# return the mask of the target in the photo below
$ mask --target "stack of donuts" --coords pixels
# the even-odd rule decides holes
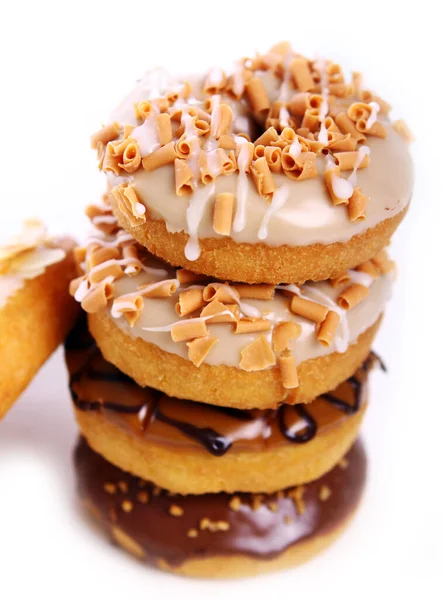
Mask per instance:
[[[404,122],[389,119],[390,105],[364,86],[359,72],[347,78],[338,64],[322,59],[311,61],[282,42],[263,55],[238,61],[229,72],[215,67],[206,74],[174,79],[162,70],[150,71],[91,139],[108,184],[102,203],[86,208],[93,228],[85,244],[75,250],[79,272],[69,288],[85,314],[65,343],[74,410],[82,435],[75,456],[81,500],[117,544],[141,559],[166,570],[191,576],[234,577],[292,565],[305,561],[337,537],[356,510],[365,480],[366,458],[357,437],[367,403],[367,374],[378,359],[370,350],[394,281],[394,266],[385,249],[408,208],[412,187],[412,169],[408,148],[411,136]]]

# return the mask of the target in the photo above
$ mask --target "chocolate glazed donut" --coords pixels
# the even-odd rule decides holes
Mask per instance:
[[[307,485],[271,494],[213,494],[177,496],[122,471],[109,463],[96,453],[81,439],[75,453],[75,464],[80,495],[85,504],[106,530],[113,540],[139,558],[162,568],[193,575],[235,576],[256,570],[262,571],[300,562],[309,556],[308,546],[317,540],[316,551],[333,539],[354,512],[361,496],[366,474],[366,458],[361,444],[357,443],[341,463],[321,478]],[[218,571],[213,573],[216,564]]]

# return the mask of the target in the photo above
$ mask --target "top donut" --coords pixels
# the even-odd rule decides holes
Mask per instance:
[[[238,61],[229,74],[218,68],[187,79],[174,79],[161,70],[150,71],[113,113],[108,124],[92,136],[92,146],[97,149],[100,169],[107,175],[113,209],[121,225],[153,253],[173,265],[225,280],[273,284],[325,280],[374,257],[387,243],[406,212],[412,192],[412,166],[407,144],[412,139],[404,122],[389,120],[390,105],[363,86],[359,72],[347,79],[339,65],[327,60],[309,60],[294,51],[287,42],[273,47],[267,54]]]

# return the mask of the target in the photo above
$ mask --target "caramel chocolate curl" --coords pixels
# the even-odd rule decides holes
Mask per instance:
[[[213,300],[203,308],[200,314],[201,317],[207,317],[214,315],[212,318],[205,319],[207,323],[221,323],[230,322],[232,323],[237,321],[239,317],[240,312],[239,308],[237,304],[225,304],[217,300]],[[225,312],[230,311],[231,315],[229,314],[221,314]]]
[[[265,335],[261,335],[248,345],[241,350],[240,368],[246,371],[258,371],[263,370],[276,364],[276,358],[270,345]]]
[[[278,365],[281,375],[282,382],[282,386],[286,389],[293,389],[299,387],[299,382],[295,358],[287,349],[282,355],[278,357]]]
[[[345,310],[349,310],[358,304],[362,301],[368,296],[369,292],[368,288],[361,284],[353,284],[345,289],[339,296],[337,300],[338,305]]]
[[[254,161],[251,166],[251,172],[258,192],[263,198],[269,199],[276,189],[276,186],[273,177],[266,160],[264,156]]]
[[[309,300],[299,297],[301,296],[294,295],[292,299],[290,308],[293,313],[314,322],[318,323],[322,323],[326,317],[329,309],[325,306]]]
[[[335,120],[337,125],[340,129],[343,134],[349,134],[360,142],[365,141],[366,137],[363,132],[358,131],[354,123],[346,113],[342,112],[336,116]]]
[[[379,121],[375,121],[370,128],[368,128],[366,119],[361,119],[356,122],[356,129],[360,132],[364,133],[378,137],[385,138],[387,137],[387,132],[385,128]]]
[[[122,162],[117,165],[126,171],[126,172],[130,173],[134,173],[139,167],[141,163],[141,158],[138,144],[132,141],[127,144],[122,157]]]
[[[234,195],[230,193],[218,193],[216,197],[214,208],[213,223],[213,228],[216,233],[223,235],[230,235],[233,217],[234,201]]]
[[[214,137],[218,140],[221,136],[229,133],[233,117],[233,112],[229,105],[222,103],[219,108],[218,115],[217,125],[216,129],[214,133]]]
[[[101,263],[92,268],[88,274],[88,278],[91,284],[95,284],[101,282],[108,277],[112,277],[114,280],[123,277],[123,271],[120,265],[113,259],[102,263]]]
[[[287,321],[276,324],[273,330],[272,340],[273,348],[275,352],[280,353],[288,349],[291,341],[297,339],[301,335],[302,331],[302,327],[298,324],[291,321]]]
[[[291,62],[290,67],[290,71],[293,78],[294,83],[297,89],[301,92],[306,92],[314,88],[314,81],[312,76],[310,70],[308,62],[305,58],[301,57],[295,57]]]
[[[185,160],[179,159],[176,158],[174,162],[175,170],[175,180],[176,194],[179,196],[190,194],[193,190],[194,185],[193,180],[193,172],[187,164]]]
[[[293,180],[300,181],[316,177],[317,175],[316,158],[316,154],[312,152],[303,152],[296,158],[291,155],[290,146],[287,146],[284,150],[281,157],[282,167],[286,176]]]
[[[266,112],[270,107],[270,102],[268,97],[264,86],[261,80],[257,77],[253,77],[246,83],[245,88],[248,100],[251,106],[254,113],[258,114]]]
[[[178,286],[178,281],[173,279],[171,280],[166,280],[140,286],[139,292],[142,297],[161,298],[169,297],[173,295],[177,290]]]
[[[203,298],[203,290],[200,288],[189,288],[179,294],[179,300],[175,307],[176,313],[180,316],[185,316],[201,308],[206,304]]]
[[[97,248],[92,251],[88,258],[88,264],[89,270],[96,266],[104,262],[109,261],[113,259],[120,259],[120,253],[118,249],[113,247],[110,248],[106,247],[100,247],[102,248]]]
[[[137,225],[146,221],[146,207],[140,202],[133,185],[128,183],[124,183],[112,189],[112,193],[116,200],[121,211],[126,217],[132,226]]]
[[[269,331],[271,328],[271,323],[269,320],[262,318],[242,318],[235,323],[234,332],[236,334],[251,333],[256,332]]]
[[[239,294],[236,289],[232,287],[228,284],[216,283],[217,282],[208,284],[204,289],[203,295],[204,300],[208,302],[212,300],[218,300],[223,303],[231,303],[234,301],[236,302],[239,298]]]
[[[348,283],[351,279],[350,274],[346,271],[342,273],[335,277],[330,279],[329,281],[332,287],[338,287],[346,283]]]
[[[387,274],[395,268],[395,262],[391,260],[388,256],[386,251],[382,250],[377,256],[372,259],[372,261],[377,268],[384,274]]]
[[[354,151],[357,145],[358,141],[357,139],[352,137],[350,133],[345,135],[339,132],[333,131],[328,131],[328,142],[327,147],[331,150],[337,152],[350,152]]]
[[[113,303],[112,310],[113,314],[125,317],[131,328],[133,327],[139,318],[143,307],[143,299],[140,295],[128,294],[130,295],[117,297]]]
[[[118,123],[115,122],[104,127],[92,135],[90,139],[92,148],[97,149],[100,141],[104,146],[109,142],[114,140],[118,138],[120,129]]]
[[[324,346],[328,347],[330,346],[340,321],[340,317],[338,313],[334,311],[329,311],[325,319],[322,323],[317,333],[317,338],[320,343]]]
[[[219,340],[215,337],[208,336],[208,337],[197,338],[190,342],[187,342],[188,352],[188,358],[196,367],[200,367],[200,366],[213,347]]]
[[[400,119],[393,122],[393,128],[407,143],[411,143],[414,141],[414,137],[411,131],[404,120]]]
[[[142,159],[142,163],[143,169],[147,171],[151,171],[156,169],[162,166],[173,163],[177,159],[177,154],[175,149],[175,145],[173,141],[160,148]]]
[[[161,114],[156,116],[156,122],[159,142],[161,146],[163,146],[173,141],[173,137],[171,124],[171,120],[170,116],[166,113]]]
[[[246,298],[266,300],[273,299],[275,291],[275,286],[271,284],[236,284],[234,287],[238,293],[241,298]]]
[[[179,342],[191,340],[208,336],[208,332],[206,324],[204,320],[199,318],[195,319],[190,319],[174,324],[171,330],[171,337],[174,342]]]
[[[360,169],[368,167],[370,163],[370,158],[369,154],[366,154],[363,159],[358,162],[358,152],[355,151],[347,152],[334,153],[334,156],[341,171],[346,170],[352,170],[357,163],[357,168]]]
[[[272,143],[270,142],[275,142],[278,140],[279,136],[275,128],[273,127],[269,127],[262,135],[258,137],[254,143],[255,146],[259,145],[268,146]]]
[[[108,302],[113,296],[113,285],[108,281],[104,280],[99,284],[91,289],[91,290],[84,298],[81,303],[82,308],[88,313],[96,313],[106,308]]]
[[[349,200],[348,207],[348,212],[350,220],[353,222],[361,221],[366,219],[366,213],[365,215],[366,208],[368,201],[368,197],[363,194],[360,187],[355,187],[353,194]]]

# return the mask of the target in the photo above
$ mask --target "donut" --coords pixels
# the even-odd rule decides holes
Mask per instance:
[[[339,64],[324,60],[311,61],[294,52],[288,44],[279,44],[264,55],[238,62],[229,74],[216,68],[201,76],[174,79],[160,70],[149,72],[110,117],[108,124],[92,136],[92,146],[97,150],[100,169],[106,174],[113,210],[121,226],[150,251],[170,264],[223,280],[275,284],[327,280],[376,256],[387,244],[406,213],[412,193],[413,174],[408,144],[411,138],[405,123],[389,119],[390,105],[374,93],[364,88],[358,73],[348,82]]]
[[[0,248],[0,419],[4,416],[14,402],[23,391],[46,360],[63,340],[75,321],[78,313],[78,306],[69,295],[69,283],[76,273],[76,266],[73,254],[74,243],[70,238],[52,239],[47,236],[43,227],[39,222],[30,221],[25,224],[24,232],[15,238],[7,245]]]
[[[255,492],[271,492],[317,479],[332,468],[344,455],[356,439],[367,401],[367,375],[375,359],[370,356],[356,374],[333,391],[318,398],[308,405],[283,405],[274,411],[240,410],[175,399],[149,388],[141,388],[131,379],[105,360],[81,322],[65,343],[66,359],[70,376],[70,389],[80,430],[92,448],[115,465],[174,493],[193,494],[242,491]]]
[[[140,560],[164,570],[191,577],[231,578],[242,577],[294,566],[308,560],[333,542],[344,529],[357,509],[365,483],[366,461],[362,446],[358,442],[336,467],[316,481],[272,494],[213,494],[178,496],[131,475],[112,465],[91,449],[85,440],[80,440],[75,452],[75,466],[81,503],[93,520],[99,524],[113,542]]]
[[[393,283],[393,264],[385,252],[332,280],[301,285],[243,284],[216,280],[181,269],[173,269],[150,254],[122,229],[110,230],[111,222],[107,222],[107,232],[96,228],[79,252],[83,274],[72,282],[71,291],[88,314],[90,330],[106,359],[143,386],[154,387],[174,397],[243,409],[272,408],[283,401],[292,404],[306,402],[334,388],[353,374],[368,354]],[[109,218],[109,206],[94,207],[94,214]]]

